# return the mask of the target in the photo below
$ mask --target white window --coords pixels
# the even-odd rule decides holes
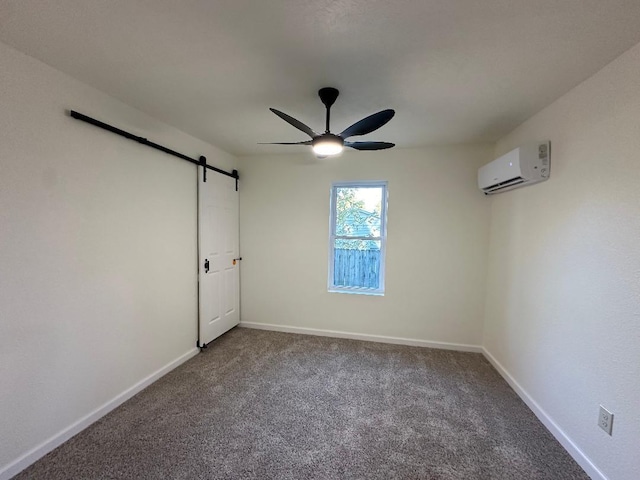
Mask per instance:
[[[329,261],[329,271],[328,288],[330,292],[358,293],[376,295],[384,295],[384,266],[386,234],[387,182],[342,182],[332,184],[331,199]]]

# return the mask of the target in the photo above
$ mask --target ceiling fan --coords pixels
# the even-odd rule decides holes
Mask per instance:
[[[326,107],[326,131],[321,134],[317,133],[300,121],[274,108],[269,108],[272,112],[296,128],[310,136],[311,140],[296,142],[274,142],[261,144],[284,145],[311,145],[314,152],[320,158],[339,154],[345,146],[360,150],[380,150],[394,147],[395,143],[368,141],[358,142],[344,141],[348,138],[367,134],[376,130],[384,125],[394,117],[395,111],[391,109],[384,110],[369,116],[355,123],[337,135],[330,132],[330,110],[339,95],[339,91],[331,86],[319,90],[318,94],[322,102]]]

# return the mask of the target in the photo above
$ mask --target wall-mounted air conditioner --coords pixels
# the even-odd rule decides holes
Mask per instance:
[[[550,142],[546,141],[523,146],[515,149],[480,168],[478,172],[478,186],[486,194],[493,194],[548,180],[550,171]]]

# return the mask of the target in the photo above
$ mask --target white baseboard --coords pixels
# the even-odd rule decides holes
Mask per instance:
[[[241,327],[273,331],[339,338],[359,340],[383,343],[423,347],[452,350],[468,352],[482,353],[484,349],[480,346],[434,341],[421,340],[386,336],[320,329],[300,327],[240,321],[239,326]]]
[[[12,462],[0,469],[0,480],[7,480],[16,475],[39,459],[59,446],[120,405],[169,372],[199,353],[199,349],[194,348],[145,378],[88,414]]]
[[[482,352],[487,359],[502,376],[537,417],[574,459],[593,480],[608,480],[606,476],[598,469],[586,455],[570,438],[532,397],[528,393],[498,361],[487,349],[483,347]]]

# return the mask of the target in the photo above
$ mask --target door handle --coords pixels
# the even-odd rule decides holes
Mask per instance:
[[[232,262],[233,265],[236,265],[237,261],[241,261],[242,259],[242,257],[238,257],[240,258],[234,258]]]
[[[207,259],[205,259],[204,265],[204,269],[205,273],[208,273],[209,271],[209,260]]]

